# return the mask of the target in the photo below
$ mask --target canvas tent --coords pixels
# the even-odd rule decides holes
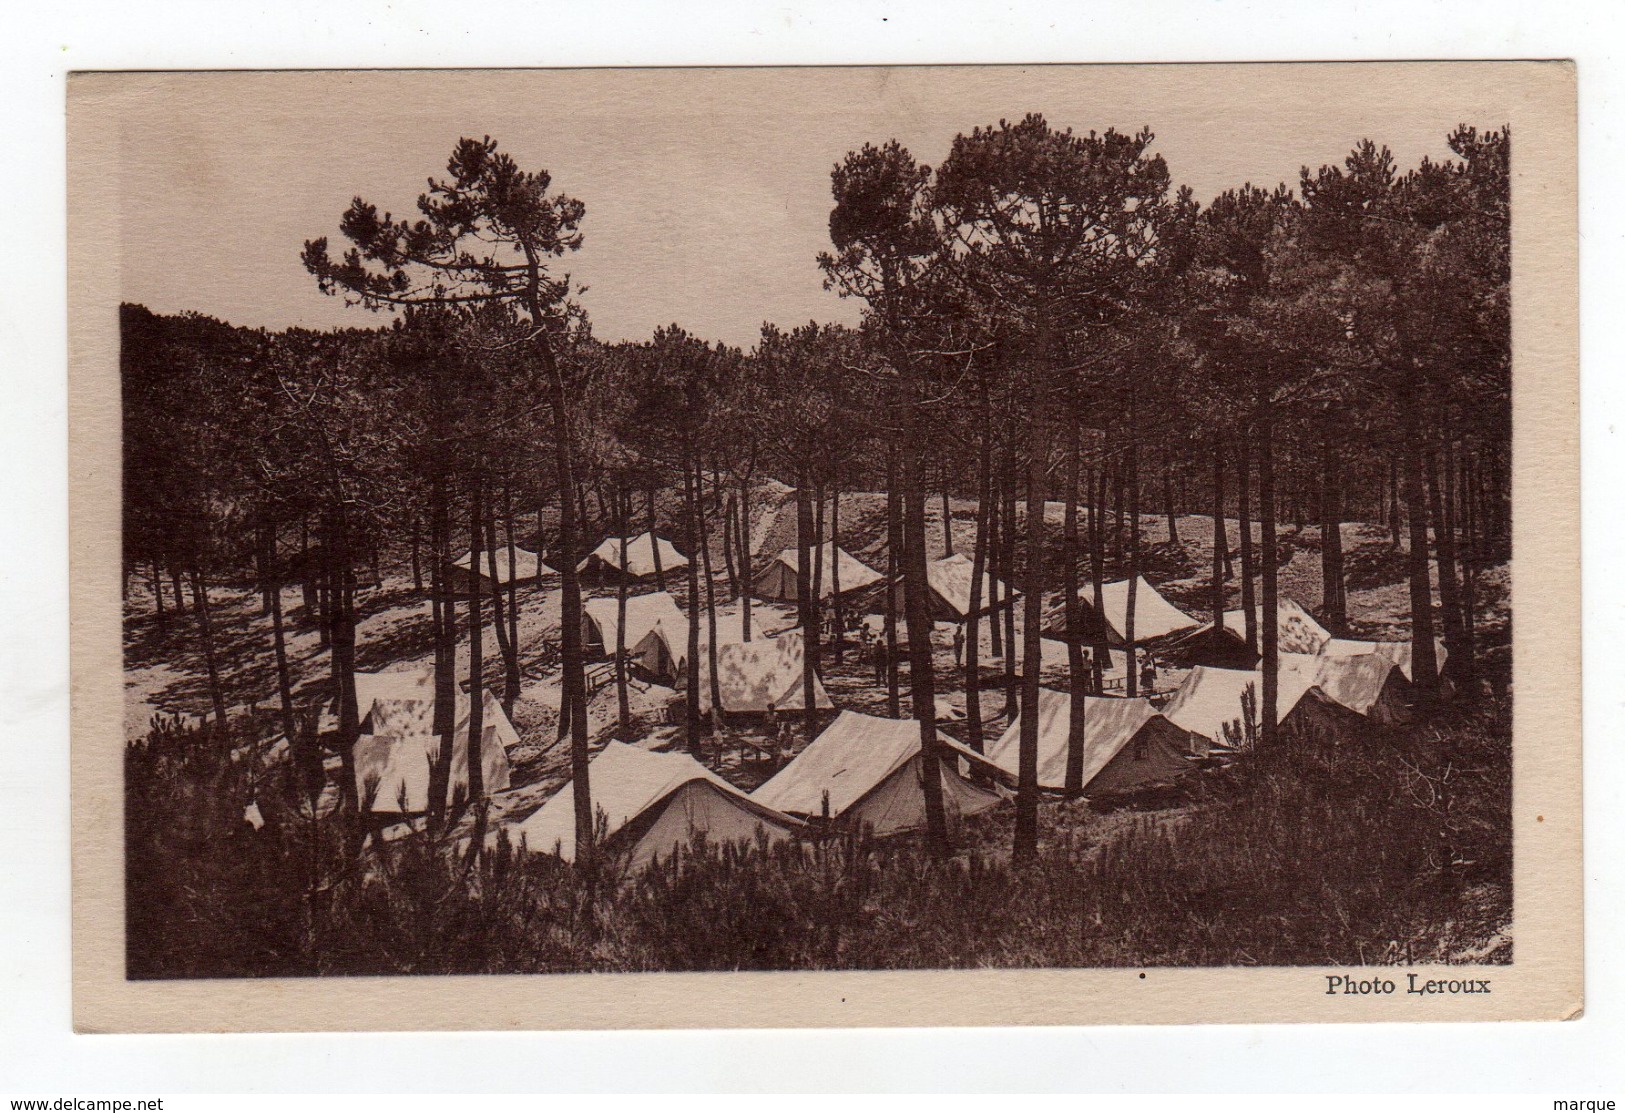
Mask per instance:
[[[814,566],[822,565],[818,573],[819,598],[828,598],[834,594],[837,564],[841,595],[870,588],[882,579],[881,575],[838,546],[824,545],[819,547],[814,558]],[[758,598],[771,601],[793,603],[798,600],[799,551],[793,547],[781,551],[753,580],[753,591]]]
[[[626,598],[626,638],[630,662],[656,678],[675,680],[686,656],[688,620],[668,592],[655,592]],[[591,597],[583,602],[582,639],[589,655],[612,658],[621,646],[618,597]]]
[[[541,560],[536,553],[516,548],[510,577],[509,553],[505,547],[499,547],[495,552],[497,583],[506,587],[511,580],[516,586],[532,584],[542,577],[558,574]],[[449,586],[454,590],[467,591],[469,586],[469,572],[471,564],[476,558],[472,552],[466,551],[447,568]],[[477,555],[478,565],[476,571],[483,587],[488,588],[492,585],[490,570],[490,555],[484,550]]]
[[[1288,671],[1300,672],[1309,678],[1309,683],[1336,704],[1373,721],[1386,724],[1410,722],[1412,716],[1413,688],[1396,664],[1387,657],[1373,653],[1345,656],[1322,656],[1284,653],[1279,656],[1282,674]]]
[[[1257,664],[1260,655],[1246,645],[1245,611],[1239,609],[1224,612],[1222,629],[1217,630],[1209,623],[1177,640],[1169,649],[1170,657],[1191,663],[1226,668],[1250,668]],[[1331,638],[1331,634],[1303,607],[1293,599],[1283,596],[1278,600],[1277,611],[1278,650],[1282,653],[1316,654]],[[1254,607],[1260,629],[1262,624],[1263,606]]]
[[[652,578],[656,573],[655,555],[658,548],[661,573],[667,573],[688,567],[688,560],[668,541],[646,532],[627,540],[625,574],[636,579]],[[604,541],[579,563],[578,571],[621,572],[621,538],[611,537]]]
[[[1129,581],[1123,580],[1102,585],[1103,614],[1095,609],[1093,586],[1085,586],[1079,593],[1082,639],[1087,645],[1103,641],[1112,646],[1126,645]],[[1144,577],[1138,577],[1135,595],[1133,640],[1138,644],[1194,629],[1202,625],[1197,619],[1174,606]],[[1068,640],[1064,602],[1053,610],[1044,625],[1043,635],[1056,640]]]
[[[1406,680],[1413,680],[1412,671],[1413,646],[1411,641],[1364,641],[1349,639],[1330,639],[1320,647],[1319,654],[1330,657],[1357,656],[1367,654],[1378,654],[1394,662]],[[1438,668],[1442,673],[1448,658],[1448,653],[1442,640],[1435,639],[1435,651]]]
[[[432,671],[356,673],[357,704],[361,717],[361,733],[353,749],[357,792],[364,803],[370,796],[372,812],[419,814],[429,809],[429,770],[442,745],[434,730],[434,687]],[[509,787],[510,770],[506,750],[520,740],[499,701],[487,690],[482,693],[481,768],[486,792],[499,792]],[[460,690],[457,694],[450,787],[453,797],[459,788],[467,792],[470,700]]]
[[[1133,698],[1085,697],[1085,734],[1082,773],[1083,790],[1092,794],[1117,793],[1171,782],[1191,770],[1191,759],[1208,751],[1206,739],[1173,723],[1154,709],[1148,700]],[[1071,698],[1065,691],[1039,690],[1038,782],[1041,789],[1065,790],[1070,730]],[[1019,714],[988,752],[988,758],[1012,777],[1019,776],[1019,741],[1021,721]]]
[[[719,643],[717,650],[717,676],[723,711],[733,714],[763,713],[771,709],[782,711],[805,709],[803,668],[805,657],[804,638],[798,628],[772,637],[758,637],[750,642]],[[702,712],[708,712],[711,705],[711,688],[708,676],[709,654],[702,649],[699,661],[699,698]],[[814,707],[828,710],[834,706],[821,680],[814,674]]]
[[[751,795],[757,802],[797,816],[822,816],[827,793],[829,817],[868,827],[878,836],[921,828],[926,823],[919,726],[914,720],[894,720],[845,710],[803,752]],[[943,747],[940,763],[944,808],[951,820],[981,813],[999,803],[1000,796],[963,778],[956,769],[959,758],[996,771],[985,758],[939,733],[938,738]]]
[[[963,554],[956,553],[927,564],[927,579],[932,620],[946,622],[962,622],[970,617],[970,601],[974,562]],[[990,613],[994,589],[998,594],[998,604],[1000,611],[1012,602],[1009,588],[984,571],[980,602],[977,614]],[[893,589],[893,604],[901,615],[905,604],[904,586],[900,576]]]
[[[752,842],[762,833],[772,843],[792,836],[803,824],[751,798],[683,752],[657,753],[612,740],[589,764],[589,777],[594,813],[602,812],[607,823],[606,849],[627,853],[633,868],[641,868],[688,845],[702,832],[710,844]],[[522,836],[528,852],[559,854],[566,862],[575,860],[575,806],[571,781],[511,832],[515,842]]]
[[[1256,670],[1236,670],[1199,666],[1193,669],[1161,713],[1178,727],[1202,736],[1218,749],[1230,748],[1224,731],[1227,723],[1244,732],[1244,700],[1250,687],[1255,710],[1261,703],[1263,693],[1262,674]],[[1342,732],[1348,726],[1347,713],[1313,685],[1313,677],[1291,668],[1278,672],[1277,723],[1291,730]]]

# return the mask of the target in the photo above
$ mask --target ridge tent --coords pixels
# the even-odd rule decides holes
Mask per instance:
[[[1101,794],[1120,792],[1172,782],[1192,768],[1191,758],[1204,755],[1209,747],[1203,737],[1174,723],[1154,709],[1148,700],[1137,698],[1085,697],[1085,735],[1082,774],[1083,791]],[[1039,690],[1038,781],[1040,788],[1058,791],[1065,789],[1070,728],[1071,696],[1066,692],[1044,689]],[[1012,777],[1019,777],[1019,741],[1021,721],[1019,714],[988,752],[988,758]]]
[[[507,549],[499,547],[495,554],[498,586],[506,586],[511,581],[517,586],[533,584],[543,577],[557,574],[555,570],[545,564],[536,553],[516,548],[512,567],[513,575],[509,577],[509,563]],[[466,551],[447,567],[448,585],[455,591],[467,592],[469,588],[470,568],[475,556],[471,551]],[[478,554],[477,574],[482,587],[489,588],[492,584],[488,554],[484,550]]]
[[[1127,622],[1129,580],[1102,584],[1103,615],[1095,610],[1093,586],[1088,584],[1078,593],[1081,610],[1082,640],[1089,645],[1102,640],[1113,646],[1124,646]],[[1197,619],[1177,608],[1158,592],[1154,586],[1143,577],[1137,577],[1134,640],[1138,644],[1190,630],[1202,625]],[[1067,640],[1064,599],[1063,604],[1053,609],[1043,627],[1043,636],[1062,641]]]
[[[1410,683],[1392,660],[1376,653],[1347,656],[1319,656],[1293,653],[1280,655],[1281,670],[1301,671],[1310,678],[1310,683],[1336,704],[1373,721],[1386,724],[1411,722],[1414,692]]]
[[[356,673],[358,709],[362,708],[361,731],[353,750],[357,795],[365,803],[370,795],[372,812],[414,814],[429,810],[429,769],[441,747],[441,739],[434,731],[434,675],[430,672]],[[495,695],[487,690],[482,693],[481,767],[486,792],[498,792],[510,787],[510,769],[506,749],[520,740]],[[449,794],[454,797],[458,789],[467,790],[470,699],[459,691],[457,695]]]
[[[656,678],[676,679],[686,657],[688,620],[669,593],[655,592],[626,598],[626,642],[631,662]],[[616,597],[593,597],[583,601],[582,638],[585,648],[593,655],[613,659],[622,643],[618,626],[619,602]]]
[[[1413,646],[1411,641],[1366,641],[1333,638],[1324,643],[1318,653],[1328,657],[1343,657],[1367,654],[1378,654],[1394,662],[1407,681],[1414,680],[1412,673]],[[1443,641],[1436,638],[1434,643],[1437,665],[1442,675],[1448,659],[1448,652]]]
[[[1256,670],[1237,670],[1198,666],[1193,669],[1161,713],[1175,725],[1207,739],[1215,750],[1229,750],[1234,748],[1225,735],[1225,726],[1232,725],[1245,735],[1244,697],[1251,687],[1254,712],[1263,699],[1262,673]],[[1292,731],[1342,733],[1349,727],[1348,712],[1331,701],[1301,670],[1286,668],[1278,672],[1277,724]]]
[[[974,562],[960,552],[927,564],[927,581],[932,621],[960,623],[970,618],[970,601]],[[984,570],[980,607],[976,613],[982,616],[993,611],[990,601],[994,587],[998,590],[998,606],[1001,611],[1013,602],[1009,587]],[[892,590],[893,604],[900,616],[904,613],[905,601],[903,579],[899,576]]]
[[[577,571],[622,572],[635,580],[655,576],[655,554],[658,547],[661,573],[685,569],[689,562],[669,541],[646,532],[627,539],[626,568],[621,567],[621,538],[613,537],[606,539],[580,562]]]
[[[761,713],[769,710],[792,711],[805,709],[803,668],[805,648],[801,631],[797,628],[772,637],[759,637],[748,643],[740,642],[719,643],[717,647],[717,677],[723,711],[732,714]],[[699,661],[699,700],[702,713],[710,711],[711,691],[707,669],[709,658],[703,647]],[[817,709],[830,709],[834,706],[820,678],[814,673],[814,704]]]
[[[602,811],[607,823],[606,847],[628,853],[633,868],[642,869],[658,857],[668,857],[703,833],[709,843],[752,843],[760,833],[774,843],[796,834],[803,824],[749,797],[688,755],[680,752],[657,753],[612,740],[589,764],[589,780],[595,817]],[[556,853],[567,862],[575,859],[575,811],[572,782],[568,782],[539,809],[514,829],[513,838],[523,837],[529,852]]]
[[[829,817],[869,826],[876,836],[921,828],[926,824],[919,727],[915,720],[886,719],[845,709],[804,751],[751,795],[757,802],[798,816],[822,816],[827,792]],[[951,821],[988,810],[1000,803],[1000,796],[963,778],[956,769],[959,758],[999,774],[983,756],[939,733],[943,751],[940,763],[944,809]]]
[[[814,561],[822,565],[819,575],[820,598],[829,598],[834,594],[835,572],[838,565],[841,595],[870,588],[881,580],[882,576],[840,547],[826,544],[818,547]],[[780,551],[753,581],[753,592],[758,598],[771,601],[795,603],[798,599],[797,586],[799,555],[797,548],[789,548]]]
[[[1223,668],[1251,668],[1256,666],[1260,658],[1258,653],[1248,647],[1245,638],[1245,610],[1224,611],[1222,628],[1216,630],[1211,622],[1182,637],[1168,647],[1169,656],[1191,663]],[[1316,654],[1331,638],[1331,634],[1300,604],[1289,597],[1281,596],[1277,606],[1278,649],[1280,653]],[[1259,604],[1254,608],[1261,628],[1263,607]]]

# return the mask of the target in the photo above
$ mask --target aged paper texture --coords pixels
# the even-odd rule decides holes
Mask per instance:
[[[75,1026],[83,1032],[1119,1024],[1573,1019],[1583,1009],[1575,69],[1562,61],[1239,65],[77,74],[68,81]]]

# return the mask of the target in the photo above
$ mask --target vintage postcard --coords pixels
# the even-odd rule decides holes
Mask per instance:
[[[75,1016],[80,1031],[725,1027],[1569,1019],[1582,1011],[1575,72],[1563,62],[359,72],[78,73],[69,80]]]

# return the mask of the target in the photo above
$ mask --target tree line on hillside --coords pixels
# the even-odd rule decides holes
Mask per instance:
[[[163,317],[123,307],[125,573],[148,577],[160,617],[192,622],[218,724],[226,718],[207,584],[252,575],[269,616],[280,714],[308,787],[321,783],[312,709],[294,706],[280,588],[301,582],[331,661],[345,816],[359,813],[350,754],[361,728],[355,693],[357,591],[386,550],[431,598],[440,763],[431,792],[435,824],[480,801],[480,700],[471,707],[468,799],[448,800],[458,641],[470,641],[470,687],[482,683],[485,630],[493,632],[508,708],[521,690],[520,591],[504,571],[527,542],[561,574],[562,739],[569,739],[579,855],[590,861],[593,837],[580,560],[600,539],[657,530],[688,544],[689,662],[715,650],[718,596],[741,598],[743,637],[751,637],[752,502],[769,478],[794,487],[807,692],[822,658],[818,543],[840,539],[842,492],[886,493],[885,572],[903,583],[902,615],[884,606],[889,713],[915,718],[928,759],[938,746],[926,574],[928,501],[971,498],[977,510],[965,659],[968,744],[983,747],[978,614],[1005,663],[1008,712],[1036,709],[1043,600],[1062,590],[1073,696],[1097,689],[1108,645],[1084,657],[1083,581],[1099,596],[1109,567],[1130,581],[1128,694],[1135,694],[1133,585],[1149,558],[1138,527],[1141,513],[1160,509],[1177,546],[1179,511],[1214,514],[1213,611],[1238,577],[1248,642],[1262,655],[1261,745],[1274,743],[1281,522],[1321,526],[1322,620],[1340,634],[1348,621],[1340,522],[1377,521],[1408,554],[1414,682],[1425,704],[1439,692],[1438,633],[1457,667],[1472,669],[1478,576],[1510,551],[1509,131],[1459,127],[1448,139],[1455,157],[1400,170],[1386,148],[1365,140],[1339,165],[1304,170],[1296,190],[1241,185],[1203,206],[1173,182],[1149,131],[1073,134],[1035,115],[960,134],[934,169],[894,141],[849,152],[832,170],[831,248],[816,259],[828,287],[864,303],[861,326],[765,324],[752,350],[704,341],[674,324],[637,343],[598,342],[563,261],[583,244],[584,205],[485,140],[462,139],[411,217],[398,218],[357,197],[341,217],[342,253],[321,237],[304,244],[303,261],[322,290],[369,308],[397,310],[385,327],[327,332],[242,330],[197,314]],[[1018,861],[1037,850],[1037,714],[1023,714],[1015,844]],[[948,847],[940,786],[925,778],[930,842]],[[1074,697],[1069,782],[1080,787],[1085,700]],[[706,726],[692,666],[684,733],[696,749]],[[1058,567],[1042,511],[1046,499],[1064,504]],[[1021,593],[1021,645],[1009,600],[980,599],[984,582]],[[465,549],[487,575],[448,579],[449,560]],[[624,660],[616,660],[620,733],[631,733]],[[1224,516],[1241,519],[1237,569],[1222,531]]]

